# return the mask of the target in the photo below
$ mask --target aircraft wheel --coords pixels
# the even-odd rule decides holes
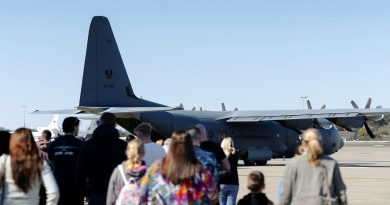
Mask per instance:
[[[267,164],[267,160],[258,160],[260,161],[256,161],[256,165],[261,166],[265,166]]]

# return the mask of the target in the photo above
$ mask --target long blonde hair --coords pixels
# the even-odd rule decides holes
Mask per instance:
[[[125,164],[125,168],[128,170],[130,170],[137,167],[142,165],[142,160],[145,154],[145,151],[143,141],[138,139],[133,139],[128,143],[126,153],[128,159],[126,160]]]
[[[232,138],[230,137],[226,137],[222,140],[221,145],[221,146],[226,156],[228,157],[232,154],[235,154],[236,150],[234,146],[234,142]]]
[[[321,144],[321,136],[318,130],[313,128],[311,128],[303,132],[302,146],[304,149],[307,148],[309,161],[313,166],[318,166],[320,163],[320,158],[323,154],[323,150]]]

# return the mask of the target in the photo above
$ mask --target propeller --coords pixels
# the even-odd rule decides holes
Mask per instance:
[[[226,111],[226,108],[224,103],[223,102],[221,103],[222,111]]]
[[[366,121],[363,122],[363,123],[368,135],[370,136],[370,138],[374,139],[376,137],[371,130]]]
[[[184,110],[184,106],[183,103],[180,103],[180,109]]]
[[[237,106],[234,110],[234,111],[238,111],[238,107]]]
[[[373,98],[369,97],[366,104],[365,109],[370,109],[371,105],[372,99]],[[359,107],[354,100],[351,100],[351,103],[354,109],[359,109]]]
[[[308,100],[306,101],[308,109],[310,109],[311,111],[312,107],[310,100]],[[320,109],[325,109],[326,108],[326,104],[323,104]]]
[[[368,125],[367,121],[377,121],[381,120],[384,116],[382,115],[380,116],[373,116],[365,117],[363,124],[366,130],[368,135],[373,139],[376,137]],[[366,104],[365,109],[370,109],[372,101],[372,99],[373,98],[369,97]],[[356,101],[351,100],[351,103],[354,109],[359,109],[359,106],[354,102]],[[378,106],[375,108],[379,109],[383,107],[382,106]]]
[[[192,111],[195,111],[196,110],[196,106],[193,106]]]

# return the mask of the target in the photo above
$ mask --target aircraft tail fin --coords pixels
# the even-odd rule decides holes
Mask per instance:
[[[131,85],[123,62],[120,53],[119,49],[109,22],[107,18],[102,16],[94,16],[91,22],[89,30],[88,42],[85,60],[85,62],[79,106],[104,107],[132,107],[141,106],[146,107],[159,105],[158,104],[136,98]]]
[[[59,116],[60,115],[56,114],[54,115],[53,116],[53,117],[48,126],[48,128],[53,129],[58,129],[59,127],[59,123],[58,125],[59,121]]]

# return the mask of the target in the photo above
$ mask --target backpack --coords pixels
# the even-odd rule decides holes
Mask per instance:
[[[125,184],[120,191],[118,199],[117,199],[115,204],[118,205],[134,205],[139,204],[141,198],[140,196],[141,194],[140,189],[137,183],[135,178],[131,177],[128,181],[126,178],[123,165],[118,165],[118,168],[123,180]]]

